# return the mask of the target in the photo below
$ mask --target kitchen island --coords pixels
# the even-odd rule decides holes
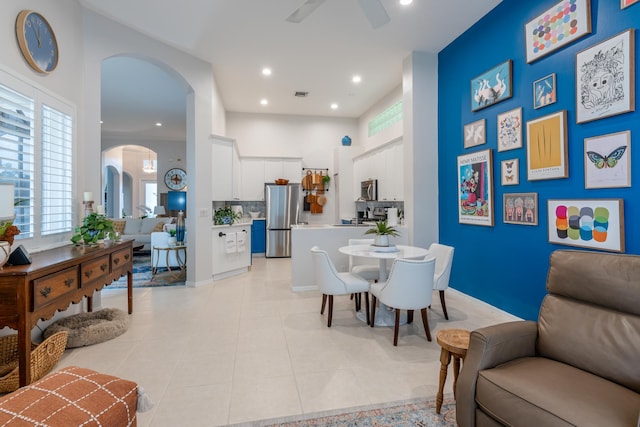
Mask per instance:
[[[251,263],[251,221],[240,223],[235,223],[231,225],[213,225],[212,253],[213,271],[213,280],[217,280],[243,273],[249,271]]]
[[[340,253],[337,249],[348,244],[348,240],[354,238],[371,238],[375,236],[363,234],[372,227],[368,225],[293,225],[292,230],[292,254],[291,258],[292,280],[292,291],[300,291],[317,290],[318,288],[315,282],[314,268],[310,251],[313,246],[317,246],[328,253],[338,271],[348,271],[349,257]],[[408,244],[408,235],[407,228],[403,226],[396,226],[400,236],[390,238],[391,244]]]

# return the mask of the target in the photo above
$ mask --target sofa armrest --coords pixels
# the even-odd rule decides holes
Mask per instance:
[[[456,415],[458,426],[463,427],[475,426],[475,412],[476,408],[475,397],[476,384],[479,371],[497,366],[517,358],[534,356],[537,334],[537,323],[532,321],[516,321],[491,326],[473,331],[471,334],[469,348],[466,355],[461,373],[456,386]]]

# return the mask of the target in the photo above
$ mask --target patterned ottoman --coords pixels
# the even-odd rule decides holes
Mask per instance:
[[[0,398],[0,426],[43,426],[58,427],[83,426],[137,426],[136,410],[138,403],[138,388],[137,383],[87,369],[72,366],[50,374],[35,382]]]

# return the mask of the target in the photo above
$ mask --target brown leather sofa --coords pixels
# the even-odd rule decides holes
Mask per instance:
[[[476,330],[471,333],[470,344],[456,390],[456,413],[458,426],[546,426],[640,426],[640,256],[563,250],[551,253],[547,282],[547,293],[541,305],[538,322],[524,321],[506,323]]]

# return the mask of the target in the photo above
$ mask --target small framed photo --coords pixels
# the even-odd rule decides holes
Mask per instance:
[[[548,200],[548,239],[550,243],[589,248],[608,251],[625,252],[624,225],[624,208],[623,199],[563,199],[561,200]]]
[[[634,111],[634,30],[630,29],[577,53],[576,58],[576,123],[583,123],[628,112]]]
[[[498,102],[500,102],[512,97],[512,61],[508,60],[488,70],[471,80],[471,110],[476,111],[490,106]]]
[[[505,160],[501,161],[501,185],[505,186],[512,185],[519,185],[519,159],[515,158],[513,159]]]
[[[620,5],[621,9],[624,9],[630,6],[639,2],[640,2],[640,0],[620,0]]]
[[[464,126],[464,148],[468,148],[484,144],[486,143],[486,119],[483,119],[470,123]]]
[[[631,135],[630,130],[616,133],[588,138],[584,139],[585,189],[631,187],[631,146]]]
[[[492,173],[493,169],[492,160],[492,149],[487,149],[482,151],[474,152],[469,154],[458,156],[457,162],[458,176],[458,201],[459,223],[466,224],[489,226],[494,226],[493,185]]]
[[[529,181],[538,180],[564,178],[568,178],[567,138],[566,109],[562,111],[538,118],[527,122],[527,177]]]
[[[517,108],[501,114],[497,116],[498,146],[498,151],[505,151],[522,147],[522,108]]]
[[[537,193],[505,193],[503,196],[503,222],[508,224],[529,225],[538,226],[538,209],[539,211]]]
[[[556,80],[556,74],[554,73],[537,80],[533,84],[533,108],[536,109],[544,107],[553,104],[557,101]]]

